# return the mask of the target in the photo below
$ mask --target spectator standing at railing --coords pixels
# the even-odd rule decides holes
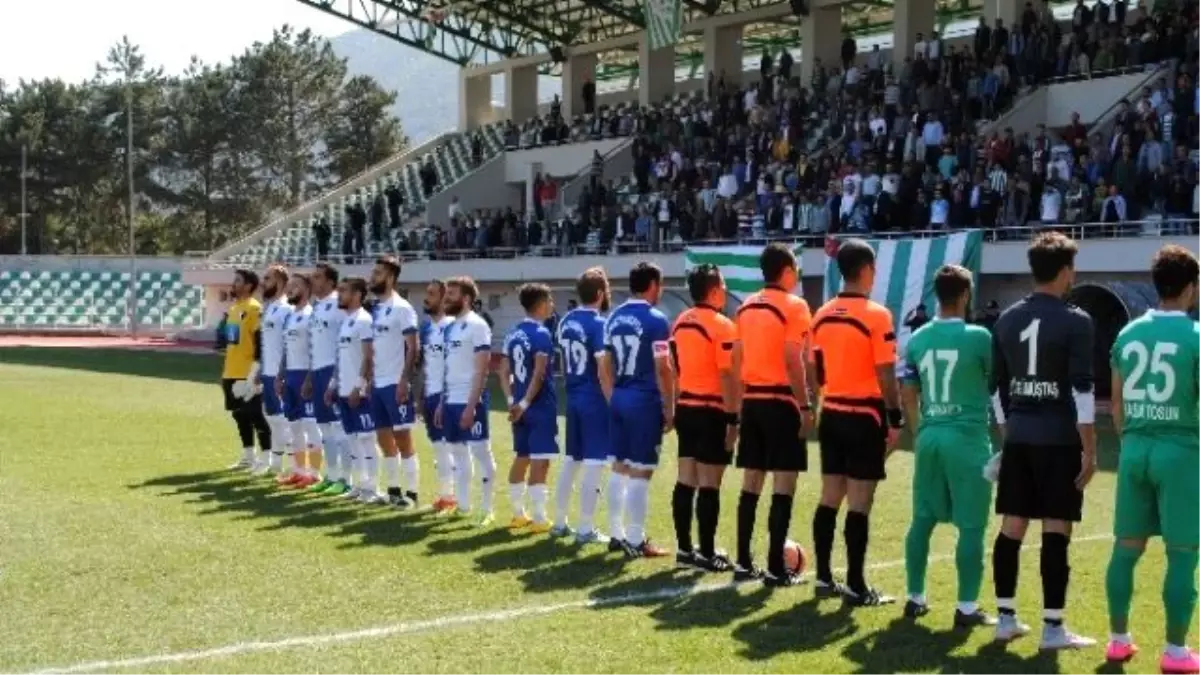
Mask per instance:
[[[390,228],[395,229],[402,226],[400,211],[404,204],[404,198],[403,194],[395,180],[391,180],[385,190],[389,219]]]
[[[326,216],[323,214],[313,226],[313,232],[316,243],[318,260],[324,260],[328,259],[330,248],[330,243],[332,236],[332,230]]]

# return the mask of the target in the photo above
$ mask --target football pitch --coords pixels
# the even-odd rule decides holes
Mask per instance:
[[[148,352],[0,348],[0,607],[0,672],[777,672],[940,672],[944,673],[1155,672],[1163,635],[1160,585],[1163,574],[1162,544],[1152,544],[1139,569],[1132,624],[1144,652],[1122,668],[1103,665],[1103,648],[1051,655],[1036,652],[1041,602],[1036,527],[1031,529],[1022,558],[1019,607],[1036,632],[1006,649],[990,644],[991,631],[959,632],[950,627],[955,597],[954,534],[947,525],[934,536],[928,590],[934,611],[916,624],[902,619],[900,605],[849,611],[836,601],[814,602],[811,585],[772,592],[758,584],[732,586],[728,578],[674,570],[672,559],[627,561],[604,550],[496,529],[478,530],[461,522],[282,491],[272,481],[226,472],[238,451],[233,425],[221,407],[217,357]],[[1108,437],[1072,548],[1068,622],[1078,633],[1107,638],[1104,574],[1110,550],[1115,454]],[[897,451],[889,461],[872,520],[868,579],[886,593],[903,596],[903,539],[909,522],[911,453]],[[669,437],[653,487],[648,532],[656,541],[674,547],[669,505],[674,473],[674,437]],[[814,471],[802,477],[792,524],[793,538],[811,548],[810,524],[820,477]],[[509,517],[503,478],[512,455],[507,423],[493,412],[493,443],[501,483],[496,496],[498,522]],[[719,545],[732,549],[739,474],[731,470],[724,487]],[[417,431],[425,502],[433,492],[434,473],[428,445]],[[767,499],[762,499],[755,548],[764,557]],[[989,570],[981,602],[994,611]],[[843,560],[840,523],[834,565]]]

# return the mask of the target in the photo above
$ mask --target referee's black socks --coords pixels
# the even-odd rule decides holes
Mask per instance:
[[[850,590],[860,594],[865,592],[868,588],[865,579],[865,559],[869,536],[869,514],[852,510],[847,513],[844,529],[844,533],[847,555],[847,573],[846,582]]]
[[[1069,536],[1064,534],[1043,532],[1040,566],[1044,600],[1045,624],[1062,625],[1062,611],[1065,606],[1070,570],[1068,553],[1069,549]]]
[[[696,493],[696,487],[677,482],[674,487],[672,498],[672,509],[678,549],[680,553],[693,551],[691,532],[693,517],[693,510]]]
[[[993,550],[992,560],[993,564],[993,579],[999,613],[1013,615],[1015,611],[1014,599],[1016,592],[1018,577],[1021,540],[1011,538],[1000,532],[996,538]]]
[[[753,562],[751,546],[756,516],[756,511],[759,498],[758,493],[748,492],[743,490],[739,498],[737,514],[737,565],[747,570],[751,569]]]
[[[814,514],[812,525],[814,548],[814,553],[816,561],[816,580],[828,584],[833,584],[833,577],[831,569],[831,555],[836,529],[838,509],[830,506],[818,505]]]
[[[720,505],[720,489],[713,487],[701,487],[697,490],[695,507],[700,554],[710,561],[715,555],[715,535],[719,519]]]
[[[768,518],[769,545],[767,559],[768,571],[779,579],[787,575],[784,563],[784,549],[790,525],[791,515],[794,500],[792,495],[774,494],[771,501]]]

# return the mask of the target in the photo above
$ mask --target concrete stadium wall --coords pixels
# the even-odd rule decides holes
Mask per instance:
[[[0,255],[0,270],[11,271],[67,271],[71,270],[120,273],[130,271],[130,258],[122,256],[60,256],[48,255],[26,256]],[[137,272],[181,272],[186,262],[195,262],[195,258],[155,257],[139,257],[134,261]]]

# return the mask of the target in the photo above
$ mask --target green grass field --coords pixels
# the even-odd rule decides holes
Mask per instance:
[[[935,611],[917,625],[900,620],[900,606],[850,611],[833,602],[815,603],[810,586],[771,592],[759,585],[723,586],[727,580],[675,571],[667,560],[626,562],[614,555],[496,529],[483,531],[426,515],[404,514],[278,491],[271,482],[225,472],[239,445],[215,384],[216,357],[98,350],[0,349],[0,607],[0,671],[213,672],[965,672],[1103,672],[1102,650],[1039,656],[1033,637],[1004,650],[989,644],[990,632],[958,633],[949,629],[955,591],[952,530],[940,529],[934,541],[929,588]],[[1101,639],[1107,636],[1103,587],[1113,498],[1112,449],[1088,492],[1085,520],[1077,530],[1069,608],[1072,628]],[[902,540],[908,524],[911,454],[898,452],[876,502],[869,560],[873,583],[892,594],[903,594]],[[1153,672],[1162,636],[1162,547],[1153,544],[1141,567],[1133,622],[1144,653],[1126,666],[1129,672]],[[662,543],[674,543],[668,514],[674,438],[669,439],[654,486],[649,533]],[[1035,529],[1023,556],[1020,601],[1026,620],[1037,626],[1041,599]],[[812,472],[801,480],[792,536],[806,545],[819,479]],[[731,549],[738,475],[727,476],[720,542]],[[495,455],[503,472],[512,456],[505,423],[493,418]],[[425,495],[431,494],[434,472],[428,447],[419,434]],[[498,519],[508,519],[504,489],[497,491]],[[981,600],[991,608],[990,581]],[[759,532],[765,532],[765,498]]]

